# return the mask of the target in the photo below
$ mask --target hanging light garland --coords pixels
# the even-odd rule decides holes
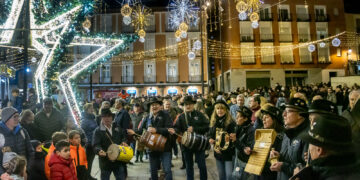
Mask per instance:
[[[123,23],[126,25],[130,25],[132,20],[130,16],[131,16],[132,12],[133,9],[130,6],[130,0],[126,0],[126,1],[122,7],[120,11],[122,16],[123,16]]]
[[[258,22],[260,18],[259,17],[259,13],[258,13],[262,4],[264,3],[263,0],[234,0],[237,1],[236,6],[236,10],[237,10],[239,14],[238,16],[240,20],[246,20],[249,15],[249,18],[252,23],[252,27],[255,29],[258,28]]]
[[[175,31],[175,36],[178,42],[181,41],[181,38],[186,38],[187,36],[187,31],[189,30],[189,26],[196,26],[198,25],[199,17],[199,8],[190,0],[172,0],[169,5],[168,8],[170,9],[169,16],[169,24],[173,29],[177,29],[176,33]]]

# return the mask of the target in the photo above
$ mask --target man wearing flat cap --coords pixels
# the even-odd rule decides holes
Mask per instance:
[[[300,138],[309,144],[309,149],[311,160],[310,166],[304,169],[290,179],[309,180],[315,179],[318,180],[356,180],[360,179],[360,167],[354,152],[359,150],[354,148],[352,141],[352,134],[350,125],[346,119],[330,113],[326,114],[325,113],[315,117],[313,122],[310,126],[309,130],[300,134]]]
[[[308,151],[308,143],[304,142],[303,140],[299,139],[298,135],[307,130],[309,126],[307,103],[303,99],[297,98],[292,98],[286,106],[286,108],[283,113],[284,122],[285,126],[285,133],[282,144],[280,153],[276,151],[271,151],[270,157],[278,157],[280,161],[275,163],[270,166],[270,171],[278,171],[277,178],[279,180],[288,180],[293,174],[295,168],[300,164],[305,167],[304,153]]]

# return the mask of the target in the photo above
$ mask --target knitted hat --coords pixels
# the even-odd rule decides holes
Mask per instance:
[[[6,123],[15,113],[18,113],[17,109],[16,109],[12,107],[7,107],[3,109],[1,113],[1,118],[2,122]]]

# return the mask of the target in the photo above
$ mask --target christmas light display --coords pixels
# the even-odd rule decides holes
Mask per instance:
[[[0,20],[0,44],[6,44],[11,42],[14,32],[14,30],[17,24],[24,2],[24,0],[11,0],[13,1],[6,0],[4,4],[5,4],[5,13],[4,11],[5,14],[7,10],[6,9],[11,9],[10,12],[10,14],[5,18]],[[11,8],[9,7],[10,5],[11,3]]]

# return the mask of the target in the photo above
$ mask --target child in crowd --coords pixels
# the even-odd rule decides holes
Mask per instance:
[[[74,162],[76,166],[77,176],[78,180],[87,180],[87,178],[88,164],[86,155],[85,150],[81,145],[81,136],[80,132],[76,130],[73,130],[68,133],[70,145],[70,150],[71,158],[74,159]]]
[[[73,159],[71,158],[70,151],[70,143],[64,140],[60,140],[56,145],[55,148],[55,152],[51,157],[49,162],[50,172],[50,179],[53,180],[77,180],[76,172],[75,167],[73,163]]]
[[[26,176],[26,167],[27,163],[25,158],[21,156],[17,156],[16,154],[16,156],[7,162],[6,162],[7,164],[6,173],[2,174],[1,176],[1,180],[24,180]]]
[[[52,143],[49,149],[48,150],[48,154],[46,155],[44,164],[45,166],[45,174],[48,180],[49,178],[50,180],[50,172],[49,163],[48,165],[51,156],[52,156],[53,153],[55,149],[55,145],[58,144],[56,143],[62,140],[66,140],[68,139],[67,135],[63,132],[55,132],[52,136]]]
[[[41,142],[37,140],[31,140],[31,143],[35,151],[34,159],[33,160],[29,162],[28,179],[29,180],[47,180],[44,169],[45,165],[45,159],[46,153],[44,152],[43,151]]]

